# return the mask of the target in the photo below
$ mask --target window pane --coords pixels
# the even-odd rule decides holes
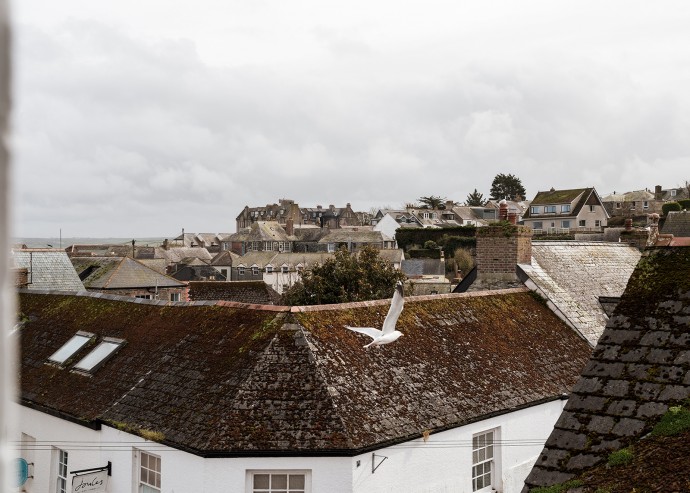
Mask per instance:
[[[120,344],[111,342],[102,342],[85,357],[75,365],[75,368],[81,369],[86,371],[90,371],[95,366],[103,360],[120,346]]]
[[[271,476],[271,486],[273,489],[278,488],[287,488],[287,475],[285,474],[276,474]]]
[[[476,464],[478,461],[478,454],[475,450],[473,453],[473,464]]]
[[[305,487],[305,476],[303,475],[290,475],[289,480],[289,485],[290,489],[304,489]]]
[[[487,447],[486,451],[486,455],[487,459],[489,459],[493,458],[493,446],[491,445]]]
[[[267,474],[255,474],[254,477],[254,489],[258,488],[267,489],[269,488],[269,475]]]
[[[85,345],[90,339],[90,337],[79,335],[75,335],[57,351],[49,357],[50,360],[59,363],[63,363],[70,357]]]
[[[483,448],[478,451],[478,459],[480,462],[485,460],[486,459],[485,450]]]

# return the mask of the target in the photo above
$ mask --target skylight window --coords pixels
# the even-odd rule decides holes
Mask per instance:
[[[59,349],[48,358],[51,361],[60,364],[62,364],[82,348],[86,343],[90,341],[93,336],[93,334],[82,332],[76,332],[78,333],[71,338]]]
[[[74,366],[74,369],[81,370],[87,372],[93,372],[102,364],[124,344],[123,340],[108,338],[104,338],[102,342],[97,346]]]

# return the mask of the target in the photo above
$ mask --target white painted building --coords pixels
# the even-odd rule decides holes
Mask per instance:
[[[397,327],[407,337],[371,352],[363,349],[362,335],[346,330],[343,325],[380,326],[388,301],[309,307],[253,307],[227,302],[158,304],[154,302],[106,299],[87,294],[21,293],[22,380],[20,402],[14,406],[20,423],[9,430],[18,456],[31,464],[28,480],[18,492],[55,493],[69,490],[75,471],[112,465],[107,493],[167,493],[448,492],[517,493],[562,410],[563,398],[591,351],[586,342],[523,289],[487,293],[408,298]]]
[[[66,484],[69,492],[73,475],[68,472],[112,464],[112,472],[107,489],[107,493],[130,493],[139,491],[142,469],[154,471],[154,488],[149,491],[216,493],[265,491],[252,489],[255,474],[267,474],[304,476],[304,488],[288,490],[296,492],[365,493],[407,491],[472,492],[474,470],[475,479],[489,477],[493,489],[506,493],[519,493],[527,476],[562,410],[563,399],[549,402],[449,430],[431,434],[425,442],[423,437],[351,457],[231,457],[205,458],[148,440],[106,425],[96,430],[32,409],[18,406],[17,414],[21,416],[21,421],[13,436],[24,459],[33,464],[30,471],[32,476],[20,491],[39,493],[60,493],[59,485]],[[493,447],[473,445],[473,439],[491,434]],[[142,466],[142,453],[160,460],[151,468]],[[67,475],[60,477],[60,466],[66,457]],[[485,451],[484,460],[480,461],[477,454]],[[478,476],[477,467],[481,467],[485,474]]]

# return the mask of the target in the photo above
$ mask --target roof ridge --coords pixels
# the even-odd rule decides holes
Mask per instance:
[[[122,257],[120,261],[118,263],[117,267],[111,271],[107,278],[107,281],[103,284],[103,289],[107,289],[114,276],[121,267],[124,261],[124,260],[129,257]]]

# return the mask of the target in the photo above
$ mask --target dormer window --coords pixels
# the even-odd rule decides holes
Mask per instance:
[[[544,213],[556,213],[556,207],[555,205],[552,205],[548,206],[544,206]]]
[[[71,338],[59,349],[48,358],[51,362],[62,364],[75,354],[87,343],[94,337],[94,334],[79,331]]]
[[[561,205],[561,211],[562,213],[566,212],[570,212],[571,210],[571,205],[569,204],[565,204],[567,205]]]
[[[269,265],[268,264],[265,268],[265,272],[268,273],[272,273],[273,271],[273,266]]]
[[[281,268],[281,272],[284,273],[288,273],[288,267],[287,265],[283,265]]]
[[[120,339],[108,338],[106,337],[88,354],[75,365],[74,369],[92,373],[100,367],[110,357],[123,346],[125,341]]]
[[[533,214],[539,214],[540,212],[540,207],[534,206],[533,205],[530,209],[530,213]]]
[[[258,266],[252,266],[252,275],[254,276],[258,276],[259,274],[259,270]]]

